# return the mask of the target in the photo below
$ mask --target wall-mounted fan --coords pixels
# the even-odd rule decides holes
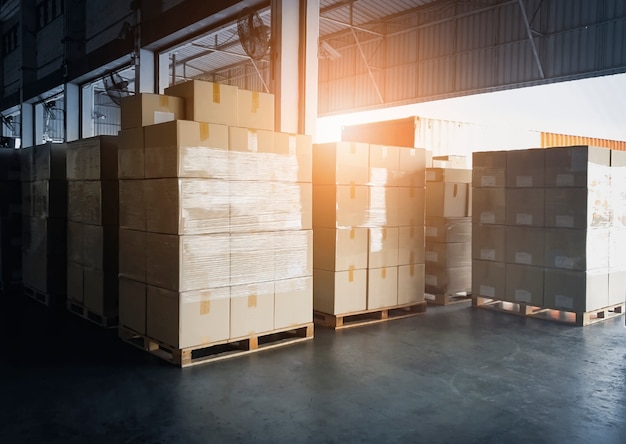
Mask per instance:
[[[105,90],[105,92],[111,100],[111,101],[119,106],[122,98],[130,95],[131,94],[128,87],[130,83],[117,73],[112,72],[107,76],[102,79]]]
[[[255,60],[259,60],[263,58],[267,52],[269,47],[269,27],[265,25],[257,12],[251,8],[244,8],[240,14],[237,21],[237,30],[239,39],[243,49],[248,56]]]

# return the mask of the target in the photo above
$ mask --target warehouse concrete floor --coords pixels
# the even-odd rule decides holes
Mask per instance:
[[[337,332],[317,328],[314,341],[181,370],[117,340],[113,332],[107,332],[68,314],[55,314],[26,298],[4,299],[1,303],[0,318],[5,339],[0,376],[0,443],[105,443],[316,442],[541,443],[626,443],[626,333],[623,317],[582,328],[473,309],[467,303],[428,309],[426,315]]]

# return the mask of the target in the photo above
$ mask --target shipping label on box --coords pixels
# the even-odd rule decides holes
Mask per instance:
[[[496,187],[501,188],[506,186],[507,156],[507,151],[495,151],[493,152],[474,152],[472,164],[472,184],[474,188],[483,187]]]
[[[275,129],[274,118],[274,110],[275,106],[273,94],[239,89],[237,91],[238,102],[237,113],[237,125],[243,127],[273,131]]]
[[[548,308],[572,312],[581,313],[607,307],[609,303],[609,274],[608,269],[599,269],[591,271],[545,269],[545,290],[544,299],[545,307]]]
[[[120,105],[121,113],[121,126],[122,130],[147,126],[185,118],[185,100],[177,97],[147,93],[139,93],[123,98]]]
[[[230,312],[230,339],[246,338],[254,335],[271,331],[274,327],[274,300],[275,286],[274,282],[265,282],[236,286],[232,286],[230,298],[231,305]]]
[[[506,190],[502,188],[484,189],[486,188],[473,188],[472,207],[473,221],[482,224],[493,224],[504,225],[506,222]]]
[[[367,269],[351,269],[347,271],[331,271],[314,269],[313,276],[314,283],[313,290],[313,298],[314,310],[329,314],[340,314],[351,313],[366,310],[367,304]]]
[[[474,260],[472,263],[472,294],[476,296],[499,299],[504,299],[506,292],[506,272],[505,263],[488,261]]]
[[[544,226],[544,210],[545,190],[538,188],[510,188],[505,191],[506,207],[506,224],[512,226],[516,225],[542,227]]]
[[[439,217],[465,217],[468,213],[468,184],[464,183],[427,182],[425,193],[425,200],[426,216],[430,217],[434,216]]]
[[[185,99],[185,119],[192,121],[219,124],[230,126],[238,126],[238,88],[234,86],[196,80],[191,80],[171,86],[165,89],[165,94],[169,96],[181,97]]]
[[[369,145],[364,143],[346,142],[336,142],[338,143],[320,144],[313,145],[313,183],[317,185],[367,185],[369,180]]]
[[[540,307],[544,306],[544,268],[525,265],[506,264],[506,294],[503,299],[507,301],[527,304]]]
[[[313,280],[312,276],[283,280],[279,280],[274,283],[275,298],[274,303],[274,329],[281,329],[303,325],[313,322]]]
[[[313,263],[314,268],[332,271],[345,271],[351,269],[362,269],[367,268],[368,252],[368,229],[364,228],[315,228],[313,231]]]
[[[545,232],[543,228],[527,227],[506,227],[506,262],[513,264],[530,265],[540,267],[544,266],[545,254]]]
[[[424,290],[425,286],[424,279],[424,264],[411,264],[409,265],[400,265],[398,268],[398,305],[409,304],[424,301]]]
[[[504,262],[506,255],[506,227],[497,225],[488,225],[472,224],[472,259],[476,260],[489,261]]]
[[[516,150],[508,151],[506,155],[507,159],[506,165],[507,169],[506,176],[506,186],[510,188],[543,188],[545,183],[545,149],[528,149],[526,150]]]
[[[368,310],[386,307],[398,306],[398,266],[393,267],[373,268],[368,268],[367,273],[368,290],[367,297],[367,308]]]

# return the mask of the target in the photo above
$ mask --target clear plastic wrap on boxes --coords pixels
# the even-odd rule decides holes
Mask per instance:
[[[125,228],[137,230],[146,230],[146,217],[145,194],[145,180],[119,180],[119,224],[121,228]]]
[[[260,282],[241,285],[235,285],[231,287],[230,339],[244,338],[254,334],[268,332],[274,329],[274,301],[275,285],[273,281],[270,282]]]
[[[68,189],[68,211],[67,216],[68,220],[78,222],[93,224],[100,224],[102,217],[102,190],[100,181],[70,181],[67,183]]]
[[[313,234],[312,230],[305,230],[301,231],[287,231],[274,234],[275,268],[275,280],[289,279],[303,277],[312,275],[313,261]]]
[[[118,176],[117,174],[118,164],[118,138],[115,136],[99,136],[90,138],[83,139],[67,143],[66,163],[67,177],[68,180],[116,180]]]
[[[445,268],[463,267],[472,265],[471,264],[472,257],[471,242],[456,243],[446,243],[426,242],[425,249],[425,259],[427,268],[432,265]]]
[[[300,325],[313,322],[313,281],[312,276],[276,281],[274,287],[275,294],[274,325],[274,329],[280,329],[296,325]]]
[[[59,180],[50,181],[48,180],[39,180],[30,183],[30,214],[34,217],[46,218],[50,217],[59,218],[66,218],[67,214],[67,182]]]
[[[273,281],[275,277],[276,264],[275,243],[276,233],[272,232],[261,232],[259,233],[245,233],[231,234],[230,239],[230,281],[231,285],[237,285]]]
[[[33,155],[32,159],[33,163],[33,175],[32,180],[66,180],[66,144],[61,144],[45,143],[47,144],[38,145],[34,147]]]
[[[552,229],[547,228],[545,232],[545,267],[575,270],[589,270],[609,267],[609,253],[610,243],[609,239],[610,229],[598,228],[586,230],[577,230],[556,228]]]

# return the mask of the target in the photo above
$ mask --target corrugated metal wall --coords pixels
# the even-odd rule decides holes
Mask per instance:
[[[560,134],[549,133],[541,132],[541,147],[544,148],[564,146],[587,145],[602,147],[617,150],[626,151],[626,141],[621,141],[611,140]]]
[[[319,113],[323,115],[457,96],[490,90],[626,71],[626,2],[619,0],[527,0],[523,2],[534,33],[534,40],[545,79],[541,74],[530,43],[519,4],[515,1],[456,2],[437,10],[414,14],[393,22],[370,27],[385,34],[384,38],[356,31],[371,70],[370,74],[352,35],[347,33],[333,36],[328,41],[342,56],[336,59],[324,58],[319,61],[320,81]]]

